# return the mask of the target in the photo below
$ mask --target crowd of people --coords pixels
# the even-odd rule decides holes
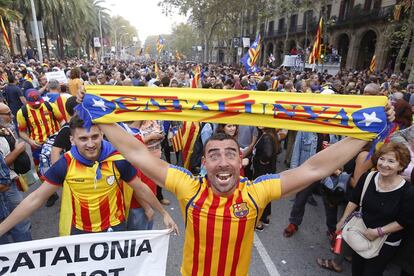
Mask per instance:
[[[307,203],[317,204],[312,194],[321,193],[325,209],[327,236],[333,252],[337,237],[350,215],[359,208],[363,208],[362,217],[367,229],[364,235],[370,241],[388,235],[377,257],[365,259],[344,242],[340,253],[333,258],[317,258],[317,264],[322,268],[341,273],[343,259],[352,261],[352,275],[381,275],[391,261],[401,266],[401,276],[414,275],[413,259],[414,195],[414,135],[413,117],[414,107],[414,84],[409,84],[404,74],[344,70],[334,76],[327,73],[296,72],[283,68],[263,68],[259,74],[247,74],[241,67],[212,64],[202,64],[201,77],[194,85],[203,89],[227,89],[283,92],[387,96],[391,103],[388,110],[389,119],[393,119],[392,132],[371,159],[367,158],[371,146],[362,140],[316,133],[230,124],[200,123],[199,148],[194,147],[189,170],[181,168],[183,160],[179,150],[172,156],[171,132],[183,122],[157,121],[136,121],[119,124],[95,125],[89,130],[84,128],[82,119],[74,113],[74,108],[82,98],[84,87],[91,85],[107,85],[192,88],[196,63],[168,63],[113,61],[98,62],[77,59],[36,61],[32,60],[0,61],[0,87],[4,94],[0,109],[0,244],[32,240],[30,215],[43,205],[52,206],[58,198],[57,189],[63,187],[60,220],[60,235],[97,232],[153,229],[154,208],[161,214],[165,225],[178,233],[177,226],[162,206],[171,203],[161,195],[164,188],[177,196],[186,224],[182,275],[189,275],[247,275],[255,231],[264,231],[271,220],[271,201],[295,195],[287,225],[282,234],[290,239],[300,228]],[[22,188],[22,175],[32,172],[32,163],[44,183],[24,199],[18,188]],[[61,71],[67,76],[67,84],[48,78],[46,73]],[[277,158],[282,158],[287,169],[277,168]],[[367,178],[370,171],[375,171],[374,176]]]

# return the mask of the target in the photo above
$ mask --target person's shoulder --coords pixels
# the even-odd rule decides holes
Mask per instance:
[[[247,185],[254,185],[262,183],[268,181],[280,181],[280,175],[278,174],[264,174],[251,181],[250,180],[246,180],[250,183]]]

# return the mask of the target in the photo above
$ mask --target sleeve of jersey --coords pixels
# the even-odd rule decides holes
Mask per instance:
[[[191,172],[184,168],[178,166],[170,165],[168,169],[165,185],[166,189],[176,195],[178,200],[188,197],[189,195],[193,195],[195,190],[199,188],[200,182]]]
[[[117,160],[119,161],[115,161],[116,166],[121,175],[121,179],[127,182],[129,182],[136,176],[137,172],[137,171],[128,161],[124,160]]]
[[[53,109],[53,113],[56,119],[60,122],[63,120],[63,116],[61,112],[56,104],[57,103],[51,103],[52,109]]]
[[[267,174],[261,176],[257,178],[251,183],[249,187],[249,191],[254,197],[258,205],[264,208],[270,201],[279,199],[281,196],[281,185],[280,178],[279,174]]]
[[[21,108],[17,113],[17,117],[18,129],[22,131],[25,131],[27,127],[25,118],[24,117],[22,113],[22,112]]]
[[[63,185],[67,171],[67,161],[65,157],[63,156],[53,165],[46,171],[45,175],[41,177],[43,179],[42,180],[46,181],[51,184],[61,186]]]

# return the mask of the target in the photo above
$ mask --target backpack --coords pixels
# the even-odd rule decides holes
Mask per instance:
[[[51,154],[52,148],[56,138],[57,134],[52,134],[54,135],[49,136],[45,142],[42,146],[41,151],[39,155],[39,170],[41,176],[42,174],[42,177],[51,166]]]
[[[13,163],[12,168],[17,174],[24,174],[31,170],[31,163],[30,158],[26,151],[24,151],[15,159]],[[13,135],[2,135],[7,141],[11,152],[15,149],[15,145],[16,141]]]
[[[194,145],[192,154],[190,158],[190,166],[189,170],[194,174],[199,174],[200,172],[201,165],[201,161],[203,154],[203,150],[204,146],[202,142],[201,135],[201,133],[203,129],[206,124],[210,124],[210,125],[213,130],[213,124],[211,123],[202,123],[196,140]]]
[[[28,113],[27,106],[25,105],[21,107],[23,117],[25,118],[26,124],[28,128],[28,131],[31,132],[31,126],[27,123],[29,122],[28,117]],[[52,115],[53,122],[54,121],[56,120],[53,110],[53,107],[51,106],[49,102],[45,101],[44,102],[44,103],[47,109]]]

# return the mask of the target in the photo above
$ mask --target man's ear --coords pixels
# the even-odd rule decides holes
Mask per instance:
[[[203,155],[201,161],[201,163],[204,167],[206,160],[204,155]]]
[[[74,140],[74,138],[72,134],[71,133],[70,138],[71,145],[75,145]]]

